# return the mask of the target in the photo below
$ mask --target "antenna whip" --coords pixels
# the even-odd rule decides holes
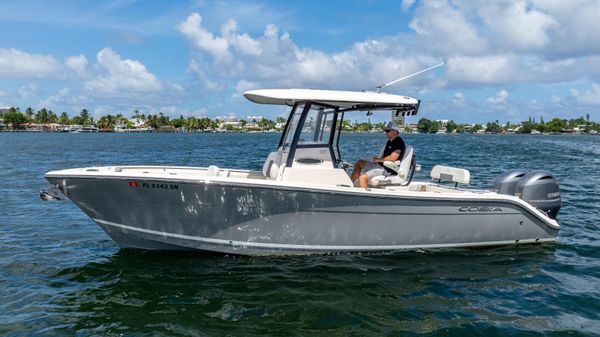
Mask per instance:
[[[395,84],[401,81],[417,75],[431,70],[444,65],[447,63],[447,60],[444,58],[442,63],[437,64],[433,66],[427,68],[414,73],[395,80],[376,87],[376,91],[379,93],[384,88]]]

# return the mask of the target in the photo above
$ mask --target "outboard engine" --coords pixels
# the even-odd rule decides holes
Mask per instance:
[[[561,200],[559,186],[553,175],[546,171],[537,170],[526,174],[516,183],[515,195],[548,215],[550,218],[555,219],[561,206]]]
[[[523,169],[514,169],[505,172],[495,180],[494,185],[492,190],[497,193],[511,195],[515,195],[516,188],[517,184],[521,179],[521,178],[527,174],[527,171]]]

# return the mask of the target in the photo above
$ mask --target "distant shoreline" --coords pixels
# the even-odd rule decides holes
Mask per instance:
[[[123,131],[121,132],[102,130],[94,132],[75,132],[53,131],[25,130],[0,130],[0,134],[5,133],[32,134],[68,134],[72,133],[83,134],[201,134],[258,134],[281,133],[283,130],[271,131],[239,131],[241,130],[231,131],[200,130],[192,131],[158,131],[158,130],[139,132],[134,131],[130,132]],[[448,135],[467,135],[480,136],[497,135],[510,136],[514,135],[527,136],[600,136],[600,133],[572,132],[552,132],[535,134],[527,133],[505,132],[495,132],[472,133],[467,132],[443,133],[407,132],[401,132],[400,135],[439,135],[443,136]],[[374,131],[343,131],[343,133],[362,134],[375,134],[380,132]]]

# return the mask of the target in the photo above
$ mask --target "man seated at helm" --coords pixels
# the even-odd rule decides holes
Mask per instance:
[[[405,144],[401,137],[399,137],[399,128],[395,123],[389,122],[384,128],[388,140],[385,146],[382,157],[375,157],[371,160],[361,159],[356,162],[350,179],[354,182],[359,178],[359,186],[365,188],[368,186],[368,181],[376,176],[388,176],[396,172],[382,165],[384,161],[391,161],[393,162],[401,158],[405,150]]]

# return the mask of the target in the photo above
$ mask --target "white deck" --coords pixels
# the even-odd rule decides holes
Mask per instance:
[[[293,182],[280,181],[268,179],[259,171],[229,169],[219,169],[216,175],[206,167],[143,166],[107,166],[105,167],[95,167],[79,168],[48,172],[45,176],[95,178],[118,178],[134,180],[163,180],[201,182],[209,181],[239,184],[250,184],[287,187],[296,189],[317,188],[321,190],[350,192],[364,194],[398,195],[425,196],[440,198],[456,198],[459,194],[461,198],[471,198],[480,200],[482,196],[496,200],[504,199],[519,200],[521,199],[484,190],[471,190],[459,189],[430,182],[416,181],[407,186],[383,186],[379,188],[365,188],[346,186],[341,186]]]

